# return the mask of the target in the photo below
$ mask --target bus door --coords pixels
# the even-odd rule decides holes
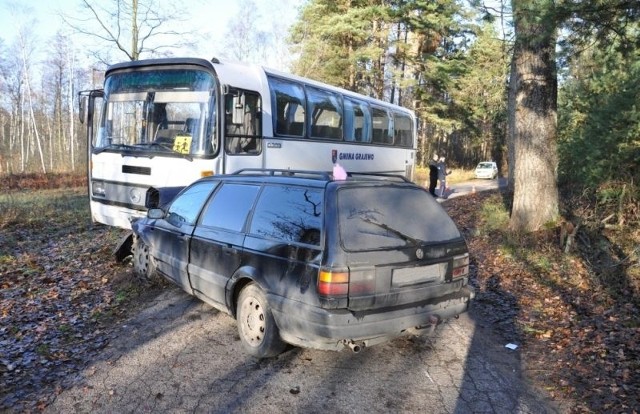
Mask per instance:
[[[224,172],[230,173],[247,168],[263,168],[262,127],[262,103],[260,95],[256,92],[233,88],[229,88],[228,92],[225,97],[225,113],[224,146],[225,159]]]

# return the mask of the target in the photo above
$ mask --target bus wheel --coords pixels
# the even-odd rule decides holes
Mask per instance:
[[[158,279],[155,262],[149,253],[149,247],[144,243],[140,237],[134,237],[134,240],[132,248],[133,252],[133,265],[135,274],[148,281],[157,281]]]
[[[240,293],[237,305],[237,319],[239,335],[244,349],[250,354],[258,358],[266,358],[275,356],[283,352],[287,346],[281,339],[279,335],[279,331],[267,302],[265,294],[257,285],[252,283],[244,287]]]

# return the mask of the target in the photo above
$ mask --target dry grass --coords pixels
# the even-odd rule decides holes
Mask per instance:
[[[31,227],[38,226],[49,226],[55,222],[75,223],[82,222],[89,224],[88,198],[84,187],[79,188],[70,188],[13,191],[0,193],[0,229],[13,225],[18,225]]]
[[[448,184],[454,184],[469,181],[475,179],[474,170],[455,169],[451,169],[451,174],[447,176],[447,180]],[[429,169],[421,167],[415,170],[414,182],[419,185],[426,187],[428,187],[429,173]]]

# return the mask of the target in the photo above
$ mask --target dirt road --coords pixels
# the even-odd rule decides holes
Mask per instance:
[[[501,177],[495,180],[477,179],[459,183],[453,184],[450,187],[450,191],[448,194],[447,198],[453,198],[470,194],[476,192],[491,190],[501,188],[506,188],[507,184],[507,178]]]

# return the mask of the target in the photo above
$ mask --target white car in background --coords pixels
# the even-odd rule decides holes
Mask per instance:
[[[475,177],[479,179],[493,179],[497,178],[498,174],[498,169],[496,163],[491,161],[492,162],[480,162],[477,166],[475,170]]]

